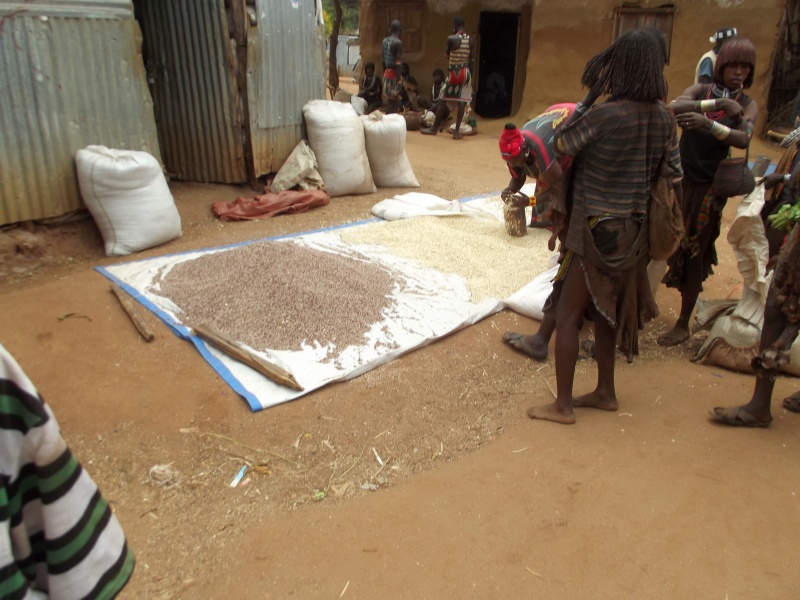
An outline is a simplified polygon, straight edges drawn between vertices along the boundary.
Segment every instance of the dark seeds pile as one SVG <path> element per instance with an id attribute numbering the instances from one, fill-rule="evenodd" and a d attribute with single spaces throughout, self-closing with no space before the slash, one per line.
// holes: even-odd
<path id="1" fill-rule="evenodd" d="M 339 350 L 364 342 L 364 335 L 372 324 L 383 320 L 382 312 L 393 304 L 389 297 L 395 282 L 389 273 L 375 264 L 297 245 L 290 242 L 259 242 L 208 255 L 176 265 L 161 283 L 162 293 L 183 310 L 182 320 L 189 328 L 205 323 L 222 334 L 256 349 L 299 350 L 303 341 L 310 345 L 316 340 L 323 346 L 333 342 Z"/>

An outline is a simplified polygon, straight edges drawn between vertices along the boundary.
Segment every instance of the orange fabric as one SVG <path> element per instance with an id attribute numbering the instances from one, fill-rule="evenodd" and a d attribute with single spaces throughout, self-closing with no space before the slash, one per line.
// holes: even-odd
<path id="1" fill-rule="evenodd" d="M 223 221 L 266 219 L 276 215 L 287 213 L 292 214 L 304 212 L 312 208 L 328 205 L 331 197 L 323 190 L 304 190 L 298 191 L 287 190 L 276 193 L 268 193 L 248 199 L 241 197 L 232 202 L 212 202 L 212 211 Z"/>

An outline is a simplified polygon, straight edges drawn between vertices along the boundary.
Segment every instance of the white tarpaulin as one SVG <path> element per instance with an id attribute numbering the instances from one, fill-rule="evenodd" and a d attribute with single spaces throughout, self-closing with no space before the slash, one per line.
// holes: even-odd
<path id="1" fill-rule="evenodd" d="M 331 382 L 349 379 L 388 362 L 405 353 L 472 324 L 506 307 L 501 298 L 481 298 L 471 290 L 471 276 L 437 270 L 412 257 L 397 255 L 384 245 L 343 241 L 343 232 L 358 236 L 360 228 L 393 227 L 391 222 L 369 221 L 342 228 L 328 229 L 275 240 L 261 240 L 228 247 L 208 249 L 136 261 L 98 269 L 104 275 L 117 282 L 149 309 L 156 313 L 176 334 L 191 341 L 211 365 L 248 403 L 252 410 L 260 410 L 298 397 Z M 322 346 L 314 340 L 304 340 L 299 350 L 273 350 L 266 348 L 252 348 L 253 352 L 292 374 L 304 390 L 298 391 L 276 384 L 249 367 L 227 356 L 191 334 L 191 329 L 184 323 L 182 309 L 162 293 L 162 284 L 175 266 L 213 253 L 234 252 L 240 247 L 260 243 L 296 244 L 305 248 L 375 263 L 391 275 L 396 283 L 381 321 L 374 324 L 364 332 L 363 344 L 339 348 L 329 344 Z M 522 263 L 537 264 L 533 259 L 542 256 L 545 265 L 551 254 L 546 247 L 547 232 L 535 232 L 526 240 L 509 240 Z M 474 205 L 463 213 L 497 214 L 498 198 L 473 198 Z M 485 261 L 487 249 L 476 236 L 474 249 Z M 522 276 L 520 288 L 545 269 Z M 549 295 L 548 286 L 539 284 L 539 294 Z M 502 231 L 504 225 L 495 218 L 493 228 Z M 442 201 L 457 206 L 459 201 Z M 485 213 L 480 206 L 489 207 Z"/>

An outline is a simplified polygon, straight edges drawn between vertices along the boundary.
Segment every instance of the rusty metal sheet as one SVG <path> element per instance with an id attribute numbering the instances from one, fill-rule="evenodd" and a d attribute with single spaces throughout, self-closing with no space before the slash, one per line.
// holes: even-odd
<path id="1" fill-rule="evenodd" d="M 133 5 L 131 0 L 30 0 L 18 1 L 4 0 L 0 6 L 0 17 L 11 15 L 40 16 L 48 17 L 93 18 L 128 18 L 133 16 Z"/>
<path id="2" fill-rule="evenodd" d="M 142 0 L 142 17 L 148 73 L 150 77 L 160 143 L 166 170 L 170 176 L 180 179 L 202 182 L 237 183 L 246 181 L 241 111 L 235 77 L 234 54 L 231 45 L 224 0 Z"/>
<path id="3" fill-rule="evenodd" d="M 60 216 L 83 207 L 75 173 L 73 158 L 78 149 L 95 143 L 115 148 L 148 151 L 160 160 L 157 134 L 140 52 L 140 31 L 129 9 L 127 18 L 67 18 L 42 14 L 34 17 L 26 10 L 15 12 L 8 3 L 2 6 L 0 34 L 0 224 Z M 46 10 L 43 4 L 24 2 L 22 7 Z M 120 6 L 131 3 L 104 2 Z"/>
<path id="4" fill-rule="evenodd" d="M 271 0 L 256 0 L 256 27 L 249 30 L 248 63 L 250 75 L 248 86 L 252 146 L 257 175 L 277 171 L 303 136 L 303 121 L 302 108 L 308 100 L 325 98 L 326 63 L 324 31 L 318 21 L 320 6 L 317 0 L 294 0 L 282 2 Z"/>

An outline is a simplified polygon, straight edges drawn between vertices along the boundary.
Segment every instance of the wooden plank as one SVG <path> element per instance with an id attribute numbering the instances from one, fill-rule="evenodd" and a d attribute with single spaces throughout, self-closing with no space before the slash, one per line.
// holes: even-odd
<path id="1" fill-rule="evenodd" d="M 194 328 L 194 334 L 226 354 L 252 368 L 274 382 L 287 387 L 300 391 L 304 390 L 291 373 L 280 367 L 253 353 L 238 342 L 230 339 L 215 331 L 204 323 Z"/>
<path id="2" fill-rule="evenodd" d="M 112 283 L 111 290 L 114 294 L 138 331 L 145 341 L 150 342 L 154 339 L 154 335 L 142 319 L 129 296 L 125 293 L 123 289 L 116 284 Z"/>

